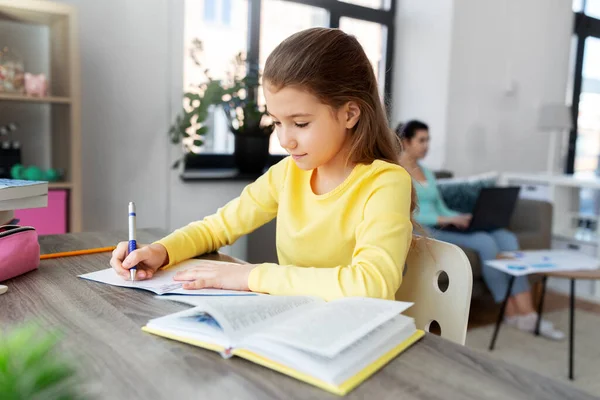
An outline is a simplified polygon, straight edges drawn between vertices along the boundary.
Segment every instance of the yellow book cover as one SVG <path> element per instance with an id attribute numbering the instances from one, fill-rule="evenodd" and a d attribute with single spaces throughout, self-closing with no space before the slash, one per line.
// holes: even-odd
<path id="1" fill-rule="evenodd" d="M 302 296 L 277 296 L 201 298 L 192 299 L 178 296 L 172 300 L 192 303 L 195 307 L 149 321 L 142 329 L 149 333 L 218 352 L 226 358 L 237 356 L 338 395 L 345 395 L 359 385 L 422 337 L 425 332 L 416 329 L 413 319 L 401 314 L 411 303 L 365 298 L 348 298 L 327 302 L 317 298 Z"/>

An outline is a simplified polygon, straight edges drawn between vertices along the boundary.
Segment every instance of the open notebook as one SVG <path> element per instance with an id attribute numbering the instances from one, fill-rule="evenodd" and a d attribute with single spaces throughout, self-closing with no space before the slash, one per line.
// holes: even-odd
<path id="1" fill-rule="evenodd" d="M 201 289 L 191 290 L 182 288 L 182 282 L 173 279 L 177 272 L 191 268 L 198 265 L 201 260 L 197 259 L 190 259 L 177 264 L 169 268 L 157 271 L 151 279 L 147 280 L 133 281 L 127 280 L 120 276 L 111 268 L 101 270 L 89 273 L 78 275 L 81 278 L 111 285 L 115 286 L 146 290 L 159 295 L 175 295 L 216 296 L 256 296 L 256 293 L 241 291 L 214 289 Z M 219 261 L 210 261 L 215 262 L 219 263 Z"/>
<path id="2" fill-rule="evenodd" d="M 424 332 L 416 329 L 413 318 L 401 315 L 412 303 L 357 297 L 345 298 L 327 302 L 318 298 L 303 296 L 258 296 L 254 297 L 209 297 L 193 299 L 196 307 L 162 317 L 150 320 L 142 330 L 150 333 L 219 352 L 225 357 L 238 356 L 339 395 L 346 394 L 423 336 Z"/>

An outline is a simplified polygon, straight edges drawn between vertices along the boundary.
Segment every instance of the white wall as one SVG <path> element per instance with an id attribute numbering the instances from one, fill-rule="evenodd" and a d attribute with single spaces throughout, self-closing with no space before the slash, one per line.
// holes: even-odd
<path id="1" fill-rule="evenodd" d="M 560 0 L 497 1 L 462 0 L 455 2 L 447 118 L 445 166 L 459 175 L 495 170 L 500 171 L 540 171 L 545 169 L 549 142 L 547 134 L 539 131 L 536 126 L 538 109 L 543 102 L 565 102 L 573 18 L 570 1 Z"/>
<path id="2" fill-rule="evenodd" d="M 565 101 L 573 17 L 570 1 L 562 0 L 495 1 L 491 0 L 439 0 L 423 2 L 418 0 L 398 0 L 397 30 L 395 62 L 393 122 L 417 117 L 429 123 L 432 137 L 431 151 L 424 163 L 433 168 L 448 168 L 460 176 L 487 171 L 535 171 L 545 169 L 548 144 L 547 136 L 536 129 L 537 109 L 543 101 Z"/>
<path id="3" fill-rule="evenodd" d="M 211 182 L 183 183 L 179 178 L 179 171 L 171 169 L 172 163 L 178 156 L 176 148 L 170 144 L 167 132 L 173 117 L 181 105 L 182 88 L 183 26 L 183 0 L 63 0 L 77 8 L 79 16 L 82 92 L 83 227 L 87 231 L 126 229 L 126 210 L 129 201 L 136 201 L 138 216 L 138 228 L 157 227 L 172 230 L 212 213 L 241 192 L 245 182 Z M 241 240 L 223 252 L 245 258 L 245 240 Z"/>
<path id="4" fill-rule="evenodd" d="M 433 168 L 439 168 L 444 164 L 448 93 L 450 74 L 450 66 L 453 0 L 399 0 L 396 18 L 396 44 L 394 64 L 392 121 L 394 128 L 400 121 L 404 122 L 410 119 L 421 119 L 429 124 L 433 137 L 426 163 Z"/>
<path id="5" fill-rule="evenodd" d="M 81 64 L 82 98 L 83 224 L 83 230 L 103 230 L 126 229 L 128 201 L 136 201 L 138 216 L 138 227 L 167 227 L 168 150 L 166 141 L 169 118 L 169 102 L 167 95 L 169 65 L 168 58 L 168 22 L 169 0 L 105 0 L 101 1 L 81 0 L 63 0 L 78 9 Z"/>

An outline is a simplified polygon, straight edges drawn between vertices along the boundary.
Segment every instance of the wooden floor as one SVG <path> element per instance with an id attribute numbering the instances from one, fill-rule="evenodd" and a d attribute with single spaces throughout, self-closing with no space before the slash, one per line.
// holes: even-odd
<path id="1" fill-rule="evenodd" d="M 477 299 L 471 302 L 471 306 L 468 329 L 474 328 L 495 323 L 500 310 L 500 305 L 494 303 L 491 296 L 487 296 L 483 299 Z M 547 290 L 544 302 L 544 312 L 548 312 L 563 309 L 569 308 L 569 296 L 549 290 Z M 575 302 L 575 308 L 587 311 L 600 314 L 600 304 L 578 299 Z"/>

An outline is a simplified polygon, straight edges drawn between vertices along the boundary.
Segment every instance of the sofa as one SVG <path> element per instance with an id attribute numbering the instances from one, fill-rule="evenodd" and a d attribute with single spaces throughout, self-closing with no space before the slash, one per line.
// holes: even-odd
<path id="1" fill-rule="evenodd" d="M 518 199 L 509 228 L 517 236 L 521 250 L 550 249 L 551 243 L 552 204 L 545 201 L 525 199 Z M 462 247 L 470 262 L 473 272 L 473 284 L 472 297 L 491 296 L 482 278 L 481 270 L 482 266 L 481 260 L 476 252 L 469 248 Z M 533 285 L 539 278 L 531 276 L 530 280 Z"/>
<path id="2" fill-rule="evenodd" d="M 519 198 L 512 216 L 509 228 L 517 236 L 521 250 L 528 250 L 547 249 L 551 248 L 552 228 L 552 217 L 553 211 L 551 202 Z M 461 247 L 469 259 L 473 272 L 473 283 L 472 298 L 479 298 L 491 295 L 482 278 L 482 262 L 475 251 L 466 247 Z M 477 188 L 495 184 L 496 178 L 485 178 L 472 180 L 467 186 L 471 184 L 474 189 L 470 200 L 471 206 L 477 196 Z M 449 171 L 436 171 L 434 174 L 441 188 L 444 184 L 444 180 L 448 179 L 452 180 L 453 173 Z M 452 203 L 452 199 L 447 198 L 449 192 L 444 193 L 442 188 L 442 195 L 447 203 Z M 536 276 L 531 276 L 529 281 L 533 284 L 540 279 Z M 464 180 L 459 190 L 465 191 Z M 465 199 L 459 200 L 464 203 Z M 456 207 L 456 203 L 451 205 Z"/>

